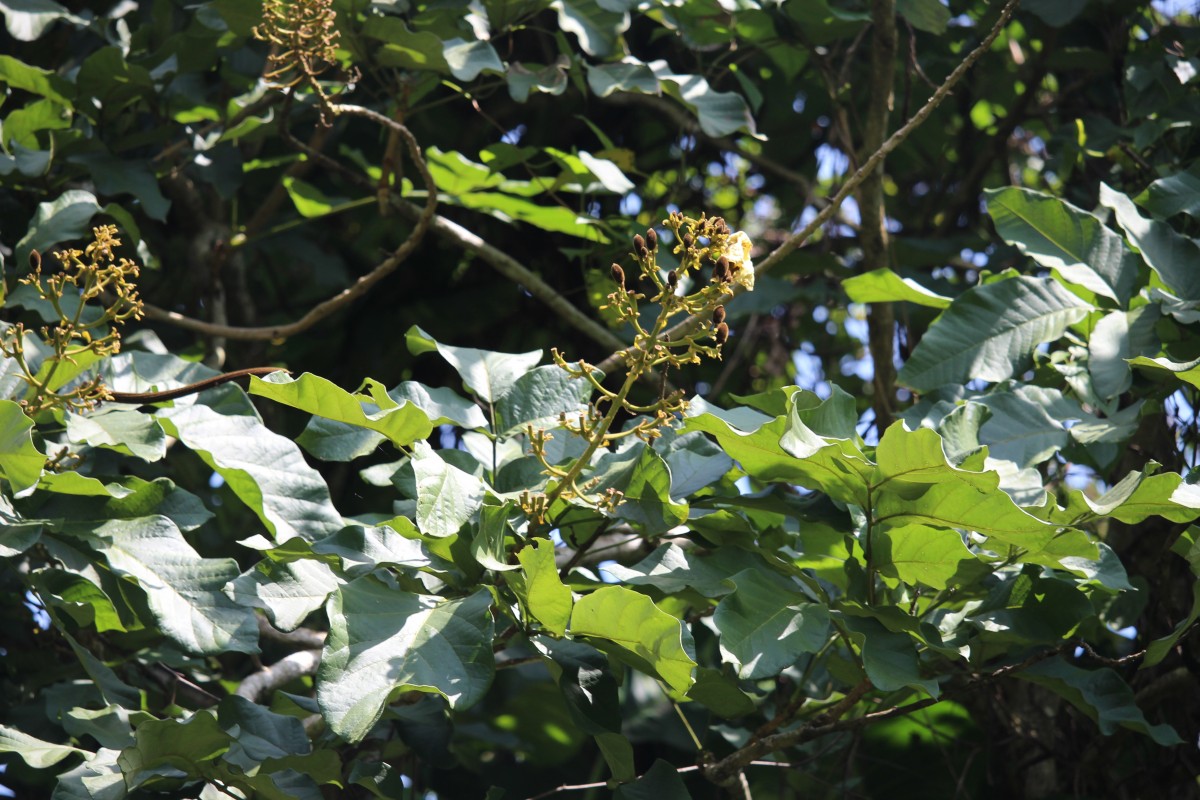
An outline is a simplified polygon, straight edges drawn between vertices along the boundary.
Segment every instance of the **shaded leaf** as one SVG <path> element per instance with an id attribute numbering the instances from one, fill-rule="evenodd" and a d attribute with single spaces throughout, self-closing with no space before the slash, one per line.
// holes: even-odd
<path id="1" fill-rule="evenodd" d="M 577 600 L 571 618 L 570 632 L 574 636 L 584 636 L 593 640 L 596 646 L 645 673 L 659 677 L 673 690 L 681 694 L 686 692 L 693 682 L 692 671 L 696 665 L 691 632 L 679 620 L 658 608 L 649 597 L 624 587 L 611 586 L 601 588 Z"/>
<path id="2" fill-rule="evenodd" d="M 766 570 L 746 570 L 727 579 L 737 588 L 719 603 L 712 619 L 719 634 L 721 655 L 736 666 L 740 680 L 754 680 L 774 676 L 796 662 L 802 654 L 818 652 L 826 642 L 830 625 L 829 613 L 825 606 L 810 601 L 793 582 Z"/>
<path id="3" fill-rule="evenodd" d="M 300 450 L 293 441 L 270 430 L 255 417 L 223 415 L 206 406 L 198 404 L 159 410 L 157 416 L 166 430 L 195 452 L 221 476 L 240 499 L 257 515 L 280 543 L 296 536 L 312 540 L 340 531 L 344 523 L 331 502 L 328 488 L 320 474 L 307 464 Z"/>
<path id="4" fill-rule="evenodd" d="M 1060 659 L 1041 661 L 1016 673 L 1016 677 L 1042 685 L 1061 696 L 1097 723 L 1102 733 L 1109 736 L 1121 726 L 1145 734 L 1160 745 L 1169 746 L 1184 742 L 1175 730 L 1168 724 L 1151 725 L 1136 704 L 1133 691 L 1115 671 L 1107 668 L 1088 670 L 1071 665 Z"/>
<path id="5" fill-rule="evenodd" d="M 448 600 L 398 591 L 369 576 L 348 583 L 330 598 L 327 609 L 331 627 L 318 674 L 318 700 L 325 718 L 336 733 L 351 742 L 361 740 L 380 717 L 387 702 L 407 690 L 434 692 L 445 697 L 453 709 L 467 708 L 482 698 L 493 678 L 491 595 L 483 590 L 465 598 Z"/>

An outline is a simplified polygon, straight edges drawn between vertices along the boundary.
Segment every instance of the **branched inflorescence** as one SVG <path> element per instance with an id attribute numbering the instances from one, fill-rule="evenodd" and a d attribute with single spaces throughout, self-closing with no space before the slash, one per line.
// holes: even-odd
<path id="1" fill-rule="evenodd" d="M 113 251 L 121 245 L 116 226 L 107 225 L 93 228 L 94 241 L 83 250 L 65 249 L 53 253 L 62 269 L 49 277 L 43 276 L 41 255 L 35 250 L 30 255 L 33 272 L 20 279 L 52 306 L 59 319 L 53 326 L 40 328 L 41 337 L 52 352 L 38 365 L 32 365 L 26 352 L 26 328 L 19 322 L 0 333 L 0 353 L 17 363 L 22 379 L 33 389 L 22 405 L 30 416 L 53 407 L 87 411 L 110 395 L 99 377 L 84 380 L 68 389 L 56 387 L 55 377 L 64 363 L 77 365 L 79 357 L 88 354 L 98 358 L 113 355 L 120 350 L 119 325 L 131 318 L 142 318 L 142 304 L 133 281 L 139 274 L 139 265 L 126 258 L 116 258 Z M 109 305 L 98 308 L 89 304 L 103 295 Z"/>
<path id="2" fill-rule="evenodd" d="M 327 122 L 330 99 L 319 79 L 326 70 L 337 63 L 337 44 L 340 34 L 335 28 L 336 14 L 332 6 L 332 0 L 265 0 L 262 13 L 263 22 L 252 30 L 254 37 L 272 45 L 264 78 L 274 86 L 285 89 L 305 85 L 315 94 L 322 108 L 322 120 Z M 355 76 L 347 76 L 347 82 L 355 80 Z"/>
<path id="3" fill-rule="evenodd" d="M 582 456 L 566 467 L 549 463 L 545 445 L 552 433 L 530 427 L 527 431 L 530 448 L 552 480 L 546 495 L 522 497 L 522 506 L 530 517 L 540 522 L 555 499 L 578 499 L 605 512 L 614 510 L 623 497 L 612 488 L 593 496 L 596 480 L 581 480 L 595 452 L 631 435 L 650 443 L 687 407 L 682 390 L 663 393 L 656 402 L 641 406 L 627 399 L 632 386 L 650 373 L 702 362 L 702 358 L 721 358 L 721 349 L 730 336 L 724 304 L 733 297 L 731 286 L 736 283 L 753 290 L 755 273 L 750 257 L 751 243 L 744 231 L 732 232 L 722 217 L 689 218 L 675 211 L 663 224 L 671 233 L 678 266 L 664 271 L 658 266 L 659 238 L 654 228 L 633 237 L 632 257 L 637 267 L 637 277 L 630 281 L 623 266 L 614 263 L 610 270 L 617 289 L 608 296 L 608 307 L 634 330 L 634 342 L 619 353 L 627 372 L 622 386 L 616 392 L 602 386 L 598 368 L 584 361 L 568 363 L 557 350 L 553 351 L 554 362 L 576 379 L 589 381 L 597 398 L 576 416 L 560 415 L 559 425 L 589 443 Z M 665 335 L 673 320 L 683 314 L 705 320 L 691 332 L 673 339 Z M 658 303 L 660 312 L 649 329 L 641 323 L 640 303 Z M 620 432 L 611 429 L 622 409 L 636 420 Z"/>

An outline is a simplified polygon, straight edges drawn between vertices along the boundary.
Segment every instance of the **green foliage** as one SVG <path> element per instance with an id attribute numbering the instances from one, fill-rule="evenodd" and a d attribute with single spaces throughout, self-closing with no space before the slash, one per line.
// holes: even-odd
<path id="1" fill-rule="evenodd" d="M 703 796 L 738 780 L 756 797 L 1091 791 L 1096 796 L 1137 778 L 1164 795 L 1190 788 L 1195 701 L 1175 689 L 1198 654 L 1200 489 L 1196 482 L 1200 334 L 1194 84 L 1200 48 L 1194 28 L 1133 2 L 1028 3 L 945 106 L 887 156 L 878 193 L 890 236 L 873 262 L 864 221 L 845 206 L 798 251 L 792 235 L 837 192 L 838 169 L 816 169 L 811 150 L 868 158 L 854 128 L 874 94 L 897 107 L 889 131 L 911 118 L 921 80 L 939 83 L 986 34 L 998 9 L 925 0 L 895 2 L 897 83 L 874 93 L 871 15 L 850 2 L 635 4 L 605 0 L 450 3 L 216 2 L 129 3 L 77 15 L 54 3 L 0 3 L 7 27 L 0 192 L 7 218 L 0 332 L 0 567 L 5 660 L 0 782 L 52 799 L 542 796 L 554 787 L 593 784 L 626 798 Z M 115 325 L 134 315 L 134 255 L 149 319 L 118 354 Z M 225 358 L 289 366 L 241 387 L 218 370 Z M 1056 785 L 1034 788 L 1020 766 L 1053 757 Z M 57 248 L 66 271 L 47 277 L 23 265 Z M 1120 42 L 1120 58 L 1091 44 L 1096 25 Z M 948 777 L 912 770 L 916 757 L 948 764 Z"/>

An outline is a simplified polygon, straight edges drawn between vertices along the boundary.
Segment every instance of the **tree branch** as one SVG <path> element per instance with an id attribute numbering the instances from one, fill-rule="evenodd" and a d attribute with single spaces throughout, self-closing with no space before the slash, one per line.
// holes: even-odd
<path id="1" fill-rule="evenodd" d="M 298 320 L 288 324 L 254 327 L 236 327 L 203 321 L 147 304 L 144 308 L 145 317 L 208 335 L 244 340 L 272 340 L 284 339 L 302 332 L 364 295 L 408 258 L 422 240 L 434 216 L 437 204 L 436 186 L 421 153 L 419 145 L 407 127 L 375 111 L 355 105 L 334 104 L 329 107 L 335 114 L 364 117 L 396 133 L 403 139 L 428 192 L 426 203 L 417 216 L 414 228 L 407 239 L 386 259 L 353 284 L 332 297 L 316 305 Z"/>
<path id="2" fill-rule="evenodd" d="M 756 266 L 756 274 L 762 274 L 773 268 L 788 255 L 799 247 L 817 230 L 832 218 L 843 202 L 889 154 L 905 141 L 912 132 L 921 125 L 944 100 L 966 73 L 989 49 L 1018 6 L 1020 0 L 1008 0 L 995 24 L 985 38 L 950 74 L 920 110 L 904 125 L 891 135 L 843 185 L 827 206 L 823 209 L 800 231 L 788 238 Z M 692 317 L 682 321 L 668 330 L 665 335 L 672 340 L 692 331 L 703 321 L 700 317 Z M 597 366 L 603 371 L 610 372 L 621 364 L 619 354 L 614 352 Z M 743 291 L 740 286 L 732 287 L 736 293 Z"/>
<path id="3" fill-rule="evenodd" d="M 297 678 L 315 673 L 319 665 L 322 651 L 318 649 L 299 650 L 284 657 L 272 665 L 264 668 L 250 675 L 243 680 L 236 691 L 237 695 L 252 701 L 257 702 L 267 694 Z"/>
<path id="4" fill-rule="evenodd" d="M 871 80 L 863 136 L 863 154 L 878 150 L 884 141 L 892 108 L 897 36 L 894 0 L 872 0 L 873 31 L 871 49 Z M 873 406 L 877 431 L 881 434 L 892 423 L 895 407 L 894 387 L 896 374 L 893 358 L 895 320 L 893 304 L 889 303 L 873 303 L 868 320 L 868 346 L 873 362 Z M 862 223 L 859 235 L 863 254 L 859 269 L 861 273 L 889 266 L 889 238 L 887 230 L 883 162 L 881 158 L 878 168 L 866 176 L 859 188 L 858 201 Z"/>

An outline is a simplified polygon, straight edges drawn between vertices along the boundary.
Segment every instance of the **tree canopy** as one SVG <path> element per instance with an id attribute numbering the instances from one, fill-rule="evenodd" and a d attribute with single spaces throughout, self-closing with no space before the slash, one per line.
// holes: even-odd
<path id="1" fill-rule="evenodd" d="M 172 798 L 918 797 L 1191 796 L 1198 790 L 1200 555 L 1197 404 L 1200 387 L 1200 28 L 1184 4 L 1125 0 L 950 2 L 935 0 L 261 0 L 0 1 L 0 279 L 0 781 L 21 797 L 85 800 Z"/>

